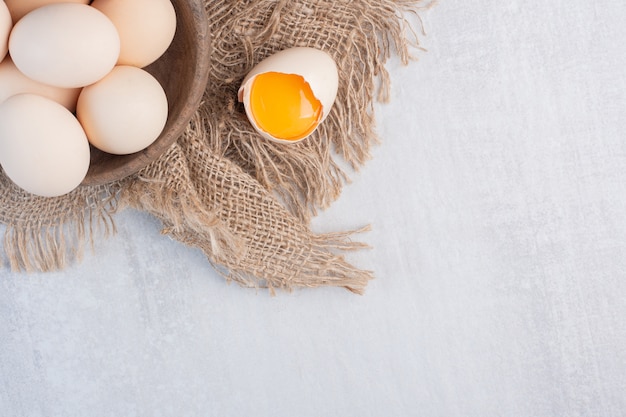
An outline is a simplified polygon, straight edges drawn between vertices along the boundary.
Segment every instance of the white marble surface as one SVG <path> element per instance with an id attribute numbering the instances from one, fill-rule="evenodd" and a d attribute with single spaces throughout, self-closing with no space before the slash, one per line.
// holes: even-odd
<path id="1" fill-rule="evenodd" d="M 429 36 L 423 40 L 429 52 L 408 69 L 391 62 L 394 85 L 392 103 L 378 108 L 379 130 L 384 142 L 337 203 L 313 223 L 317 231 L 332 231 L 372 223 L 375 230 L 363 236 L 375 249 L 349 256 L 359 266 L 374 269 L 377 276 L 362 298 L 338 289 L 300 291 L 275 297 L 224 283 L 199 253 L 159 235 L 159 224 L 147 215 L 130 211 L 117 215 L 118 235 L 98 242 L 95 253 L 63 273 L 22 276 L 0 271 L 0 416 L 40 416 L 440 416 L 444 417 L 537 416 L 626 416 L 626 135 L 623 122 L 626 111 L 626 4 L 620 0 L 583 1 L 579 0 L 479 0 L 471 2 L 444 1 L 425 15 Z"/>

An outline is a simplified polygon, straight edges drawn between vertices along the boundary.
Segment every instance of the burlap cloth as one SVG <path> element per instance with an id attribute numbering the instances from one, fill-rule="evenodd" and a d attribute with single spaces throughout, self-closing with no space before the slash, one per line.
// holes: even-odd
<path id="1" fill-rule="evenodd" d="M 387 98 L 389 81 L 384 63 L 394 50 L 405 63 L 409 60 L 409 49 L 417 46 L 417 37 L 405 18 L 407 14 L 428 6 L 426 0 L 213 0 L 205 3 L 213 41 L 210 78 L 202 103 L 183 135 L 162 157 L 134 176 L 104 186 L 79 188 L 65 197 L 41 198 L 24 193 L 0 172 L 0 221 L 7 225 L 4 243 L 5 265 L 16 271 L 51 270 L 60 269 L 79 258 L 87 242 L 114 230 L 113 214 L 121 208 L 130 207 L 149 212 L 162 220 L 164 233 L 185 244 L 201 248 L 211 263 L 227 278 L 246 285 L 286 289 L 327 285 L 342 286 L 360 294 L 372 276 L 371 272 L 359 270 L 346 262 L 341 252 L 363 246 L 350 241 L 350 233 L 316 235 L 309 230 L 308 221 L 318 208 L 324 208 L 337 198 L 347 177 L 334 160 L 339 155 L 355 169 L 368 159 L 370 146 L 378 140 L 374 131 L 373 100 Z M 254 65 L 269 54 L 293 46 L 313 46 L 329 52 L 338 64 L 340 79 L 338 97 L 330 115 L 313 136 L 297 144 L 276 144 L 262 139 L 253 131 L 236 96 L 241 80 Z"/>

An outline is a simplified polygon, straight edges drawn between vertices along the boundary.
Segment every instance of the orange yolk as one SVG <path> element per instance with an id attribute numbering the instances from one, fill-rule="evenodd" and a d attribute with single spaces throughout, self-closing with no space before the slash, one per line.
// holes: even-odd
<path id="1" fill-rule="evenodd" d="M 316 127 L 322 115 L 322 105 L 315 97 L 309 85 L 302 76 L 275 72 L 261 73 L 253 81 L 250 92 L 250 104 L 253 117 L 259 127 L 264 131 L 276 138 L 286 140 L 298 140 L 310 134 Z"/>

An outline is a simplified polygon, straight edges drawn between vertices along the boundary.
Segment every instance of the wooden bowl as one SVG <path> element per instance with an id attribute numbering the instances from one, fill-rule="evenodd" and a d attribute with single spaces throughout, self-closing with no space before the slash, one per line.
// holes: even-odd
<path id="1" fill-rule="evenodd" d="M 104 184 L 124 178 L 137 172 L 162 155 L 177 139 L 184 130 L 199 105 L 208 80 L 209 60 L 210 52 L 208 26 L 203 0 L 172 0 L 177 16 L 177 26 L 175 36 L 169 48 L 157 61 L 145 68 L 150 73 L 161 83 L 168 99 L 169 112 L 167 121 L 163 131 L 156 141 L 147 148 L 139 152 L 127 155 L 112 155 L 91 147 L 91 165 L 82 185 L 97 185 Z"/>

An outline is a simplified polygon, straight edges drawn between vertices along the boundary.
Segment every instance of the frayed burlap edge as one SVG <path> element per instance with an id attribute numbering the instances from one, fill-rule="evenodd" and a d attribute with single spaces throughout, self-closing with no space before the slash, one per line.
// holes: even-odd
<path id="1" fill-rule="evenodd" d="M 95 235 L 107 237 L 116 231 L 112 216 L 118 210 L 119 194 L 127 181 L 121 181 L 111 185 L 86 188 L 82 187 L 60 198 L 46 198 L 34 196 L 20 190 L 1 173 L 0 177 L 2 188 L 11 190 L 12 202 L 17 206 L 22 206 L 22 211 L 12 213 L 12 221 L 7 223 L 4 235 L 3 249 L 6 260 L 11 270 L 29 272 L 62 270 L 70 263 L 81 261 L 85 247 L 88 243 L 93 249 Z M 6 208 L 0 208 L 0 216 L 5 217 Z"/>
<path id="2" fill-rule="evenodd" d="M 136 179 L 123 193 L 122 200 L 131 207 L 151 213 L 163 222 L 163 233 L 187 245 L 200 248 L 217 271 L 227 279 L 248 287 L 267 287 L 273 292 L 277 289 L 290 290 L 296 287 L 340 286 L 361 294 L 372 277 L 371 271 L 363 271 L 349 264 L 339 252 L 365 248 L 363 244 L 350 241 L 351 232 L 316 235 L 283 207 L 269 192 L 232 162 L 210 149 L 204 124 L 198 111 L 180 141 L 169 149 L 164 157 L 140 172 Z M 178 175 L 164 177 L 162 173 L 173 169 Z"/>

